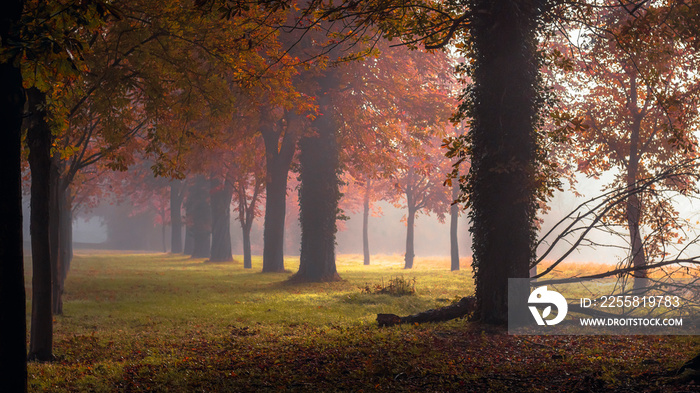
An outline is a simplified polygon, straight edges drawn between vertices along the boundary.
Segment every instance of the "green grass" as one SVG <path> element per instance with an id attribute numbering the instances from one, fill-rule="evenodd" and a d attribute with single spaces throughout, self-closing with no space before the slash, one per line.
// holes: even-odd
<path id="1" fill-rule="evenodd" d="M 407 314 L 449 304 L 453 299 L 474 293 L 472 275 L 466 259 L 460 272 L 450 272 L 448 259 L 417 259 L 413 270 L 405 271 L 400 256 L 375 256 L 370 266 L 363 266 L 361 256 L 351 255 L 338 257 L 338 270 L 344 282 L 288 285 L 285 281 L 292 273 L 262 274 L 260 258 L 253 258 L 253 269 L 242 269 L 242 262 L 216 263 L 165 254 L 125 254 L 120 253 L 76 254 L 66 285 L 64 315 L 55 317 L 55 363 L 30 363 L 30 390 L 50 392 L 75 391 L 97 392 L 296 391 L 451 391 L 459 390 L 500 391 L 505 389 L 560 390 L 564 386 L 580 389 L 618 389 L 633 383 L 642 388 L 658 388 L 662 376 L 699 349 L 694 339 L 667 337 L 520 337 L 507 335 L 501 330 L 459 320 L 446 323 L 378 329 L 374 320 L 377 313 Z M 416 294 L 409 296 L 362 293 L 361 287 L 383 283 L 394 277 L 415 278 Z M 285 263 L 290 271 L 298 268 L 298 259 L 290 258 Z"/>

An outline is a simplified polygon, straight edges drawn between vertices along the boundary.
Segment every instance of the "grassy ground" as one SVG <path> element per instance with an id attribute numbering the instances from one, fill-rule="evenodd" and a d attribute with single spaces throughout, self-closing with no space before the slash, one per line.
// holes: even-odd
<path id="1" fill-rule="evenodd" d="M 455 299 L 473 293 L 473 283 L 466 259 L 461 272 L 450 272 L 447 259 L 416 259 L 415 270 L 404 271 L 399 256 L 375 256 L 371 266 L 363 266 L 361 256 L 349 255 L 339 257 L 338 270 L 345 281 L 322 284 L 289 285 L 284 282 L 290 273 L 260 274 L 261 260 L 253 259 L 253 270 L 243 270 L 241 262 L 215 263 L 164 254 L 124 254 L 103 252 L 77 254 L 67 281 L 63 316 L 55 317 L 55 353 L 59 360 L 49 364 L 30 363 L 30 390 L 35 391 L 137 392 L 258 391 L 492 391 L 515 390 L 538 391 L 594 391 L 598 390 L 641 391 L 683 390 L 689 387 L 668 384 L 669 371 L 700 351 L 697 339 L 662 336 L 634 337 L 536 337 L 510 336 L 501 330 L 460 320 L 439 324 L 378 328 L 374 320 L 377 313 L 407 314 L 448 304 Z M 416 280 L 415 296 L 394 297 L 389 295 L 363 293 L 360 288 L 401 276 Z M 564 266 L 559 274 L 570 274 L 573 269 L 592 271 L 599 267 Z M 287 267 L 295 271 L 299 260 L 288 259 Z"/>

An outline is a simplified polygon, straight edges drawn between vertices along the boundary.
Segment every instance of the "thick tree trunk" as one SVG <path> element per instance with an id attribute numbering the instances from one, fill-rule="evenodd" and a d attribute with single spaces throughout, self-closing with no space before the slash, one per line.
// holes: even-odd
<path id="1" fill-rule="evenodd" d="M 46 119 L 46 103 L 45 94 L 35 88 L 28 89 L 29 110 L 32 116 L 27 130 L 27 143 L 29 147 L 29 162 L 31 173 L 31 197 L 30 226 L 32 257 L 32 302 L 30 344 L 28 359 L 32 360 L 45 361 L 53 360 L 52 346 L 53 342 L 52 279 L 51 254 L 49 236 L 49 217 L 51 158 L 52 134 Z"/>
<path id="2" fill-rule="evenodd" d="M 203 176 L 198 176 L 193 186 L 190 191 L 191 205 L 188 211 L 188 217 L 191 211 L 193 243 L 192 258 L 207 258 L 210 256 L 211 244 L 211 225 L 212 219 L 209 198 L 209 187 L 207 187 L 207 179 Z"/>
<path id="3" fill-rule="evenodd" d="M 363 205 L 363 224 L 362 228 L 363 250 L 363 255 L 364 265 L 370 265 L 369 237 L 368 232 L 369 211 L 370 201 L 371 179 L 367 178 L 365 186 L 365 191 Z"/>
<path id="4" fill-rule="evenodd" d="M 172 180 L 170 183 L 170 210 L 171 232 L 171 253 L 183 253 L 182 230 L 182 217 L 181 212 L 184 195 L 183 188 L 184 190 L 183 181 L 181 180 Z"/>
<path id="5" fill-rule="evenodd" d="M 409 269 L 413 268 L 413 264 L 415 255 L 414 248 L 414 236 L 415 218 L 416 212 L 415 208 L 409 206 L 408 211 L 406 223 L 407 227 L 406 236 L 405 263 L 404 269 Z"/>
<path id="6" fill-rule="evenodd" d="M 536 209 L 535 196 L 535 128 L 537 113 L 538 68 L 536 39 L 539 17 L 545 6 L 544 1 L 516 2 L 508 0 L 471 0 L 470 8 L 477 11 L 471 25 L 474 56 L 472 102 L 471 114 L 473 119 L 470 131 L 472 135 L 470 193 L 476 294 L 478 301 L 478 315 L 485 323 L 502 324 L 507 323 L 508 309 L 508 278 L 528 278 L 528 267 L 534 257 L 535 229 L 533 223 Z M 522 304 L 510 305 L 518 310 L 526 312 L 527 288 L 523 287 L 515 298 L 522 299 Z"/>
<path id="7" fill-rule="evenodd" d="M 284 236 L 286 208 L 287 177 L 295 151 L 298 137 L 296 127 L 297 120 L 295 115 L 288 113 L 284 128 L 280 122 L 276 123 L 268 118 L 260 129 L 264 141 L 266 154 L 266 204 L 264 221 L 263 246 L 263 272 L 284 272 Z M 271 108 L 265 108 L 268 112 Z"/>
<path id="8" fill-rule="evenodd" d="M 334 74 L 324 76 L 321 86 L 322 92 L 318 102 L 322 113 L 311 124 L 318 134 L 303 137 L 300 142 L 300 181 L 299 198 L 301 233 L 301 249 L 299 270 L 291 280 L 305 282 L 314 282 L 333 281 L 341 279 L 336 270 L 335 251 L 335 235 L 337 230 L 336 223 L 340 196 L 338 175 L 339 155 L 336 137 L 337 125 L 335 119 L 335 111 L 329 91 L 330 86 L 335 86 Z"/>
<path id="9" fill-rule="evenodd" d="M 20 69 L 13 65 L 14 59 L 11 58 L 0 64 L 0 123 L 2 127 L 0 147 L 0 187 L 2 206 L 0 210 L 0 298 L 3 302 L 3 308 L 0 314 L 0 377 L 3 389 L 9 392 L 27 392 L 26 301 L 24 283 L 23 238 L 22 234 L 21 151 L 21 131 L 22 117 L 25 100 Z M 0 36 L 3 47 L 14 38 L 10 33 L 12 24 L 19 20 L 24 5 L 24 1 L 11 0 L 0 3 Z"/>
<path id="10" fill-rule="evenodd" d="M 455 271 L 460 270 L 459 251 L 458 234 L 459 212 L 460 207 L 458 203 L 453 203 L 450 208 L 450 238 L 451 260 L 451 271 Z M 455 181 L 452 186 L 452 196 L 453 202 L 456 201 L 459 196 L 460 191 L 459 182 Z"/>
<path id="11" fill-rule="evenodd" d="M 268 163 L 268 181 L 266 185 L 266 206 L 264 220 L 264 225 L 263 266 L 263 272 L 282 272 L 285 270 L 284 265 L 284 233 L 286 209 L 286 199 L 287 177 L 288 171 L 283 168 L 270 167 Z"/>
<path id="12" fill-rule="evenodd" d="M 212 237 L 210 261 L 215 262 L 233 261 L 231 246 L 230 219 L 231 204 L 233 193 L 233 186 L 227 181 L 212 177 L 211 182 L 211 189 L 210 193 L 211 201 L 212 229 Z"/>

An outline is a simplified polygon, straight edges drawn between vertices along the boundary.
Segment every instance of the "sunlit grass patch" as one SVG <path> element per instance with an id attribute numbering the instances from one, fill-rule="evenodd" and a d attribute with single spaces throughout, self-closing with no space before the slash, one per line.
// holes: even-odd
<path id="1" fill-rule="evenodd" d="M 514 389 L 551 390 L 568 386 L 560 375 L 580 373 L 581 368 L 602 386 L 618 386 L 615 380 L 620 374 L 657 376 L 698 349 L 694 339 L 661 337 L 631 338 L 628 351 L 618 349 L 628 342 L 617 338 L 522 338 L 460 320 L 443 323 L 378 329 L 375 319 L 378 312 L 406 315 L 449 304 L 454 299 L 474 293 L 473 280 L 468 260 L 463 260 L 461 272 L 449 272 L 449 259 L 416 258 L 414 270 L 404 270 L 401 255 L 375 256 L 370 266 L 363 266 L 361 255 L 338 256 L 338 270 L 343 282 L 292 284 L 286 280 L 298 267 L 298 257 L 285 260 L 289 273 L 261 274 L 261 258 L 253 257 L 253 269 L 243 269 L 240 256 L 233 262 L 220 264 L 169 254 L 127 254 L 101 253 L 77 253 L 66 286 L 64 315 L 55 317 L 55 364 L 30 364 L 31 392 L 125 392 L 148 391 L 177 392 L 208 391 L 232 392 L 247 391 L 454 391 Z M 415 279 L 415 296 L 362 293 L 359 287 L 367 283 L 378 284 L 398 276 Z M 657 363 L 642 367 L 642 360 L 652 356 Z M 604 356 L 607 347 L 624 354 Z"/>

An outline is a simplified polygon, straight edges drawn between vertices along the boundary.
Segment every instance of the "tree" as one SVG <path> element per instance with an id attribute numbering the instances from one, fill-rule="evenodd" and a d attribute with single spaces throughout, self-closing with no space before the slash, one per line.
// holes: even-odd
<path id="1" fill-rule="evenodd" d="M 230 180 L 225 177 L 223 179 L 213 173 L 210 179 L 211 223 L 212 235 L 210 258 L 209 260 L 213 262 L 224 262 L 233 260 L 231 246 L 230 221 L 231 204 L 234 190 Z"/>
<path id="2" fill-rule="evenodd" d="M 49 226 L 46 219 L 56 219 L 51 214 L 49 206 L 50 185 L 52 133 L 47 118 L 46 98 L 45 94 L 35 87 L 28 89 L 28 98 L 32 124 L 28 128 L 27 140 L 29 145 L 29 162 L 32 175 L 31 188 L 30 230 L 31 236 L 33 274 L 32 279 L 32 316 L 29 359 L 33 360 L 48 361 L 53 360 L 53 329 L 51 255 L 49 246 Z"/>
<path id="3" fill-rule="evenodd" d="M 508 278 L 527 278 L 530 264 L 534 261 L 536 194 L 539 185 L 535 176 L 537 143 L 536 130 L 540 99 L 536 35 L 541 30 L 541 17 L 547 6 L 547 1 L 516 2 L 507 0 L 473 0 L 468 2 L 471 20 L 469 27 L 469 39 L 471 63 L 469 72 L 472 82 L 461 108 L 470 118 L 468 137 L 470 162 L 471 166 L 464 191 L 468 192 L 473 246 L 473 267 L 475 272 L 478 315 L 484 322 L 502 324 L 507 322 L 508 308 Z M 524 295 L 516 298 L 528 298 Z"/>
<path id="4" fill-rule="evenodd" d="M 22 75 L 17 63 L 18 52 L 12 43 L 20 41 L 17 30 L 24 4 L 21 0 L 4 1 L 0 7 L 0 35 L 3 57 L 0 63 L 0 124 L 4 126 L 0 148 L 0 163 L 3 169 L 0 173 L 0 181 L 4 208 L 0 209 L 0 288 L 0 295 L 5 305 L 0 322 L 0 369 L 2 373 L 4 388 L 15 392 L 27 392 L 26 305 L 25 301 L 22 229 L 21 188 L 21 137 L 22 113 L 25 102 L 25 97 L 22 85 Z"/>
<path id="5" fill-rule="evenodd" d="M 439 134 L 437 136 L 421 135 L 426 130 L 408 130 L 407 126 L 402 126 L 407 131 L 401 143 L 400 166 L 392 176 L 394 183 L 396 197 L 402 200 L 401 204 L 396 203 L 397 207 L 402 205 L 408 210 L 405 217 L 407 229 L 406 234 L 405 269 L 412 269 L 415 255 L 414 248 L 414 232 L 416 215 L 420 212 L 428 213 L 435 213 L 440 221 L 444 221 L 446 213 L 449 209 L 451 200 L 450 189 L 443 185 L 445 178 L 451 167 L 451 162 L 440 154 L 441 143 L 442 139 Z"/>
<path id="6" fill-rule="evenodd" d="M 269 114 L 272 108 L 261 108 L 262 121 L 260 130 L 265 146 L 266 168 L 266 199 L 264 223 L 263 272 L 284 272 L 284 228 L 286 207 L 285 203 L 287 191 L 287 179 L 290 167 L 295 154 L 298 137 L 299 118 L 296 114 L 285 110 L 283 115 L 276 113 Z M 277 119 L 269 118 L 277 115 Z"/>
<path id="7" fill-rule="evenodd" d="M 235 154 L 238 158 L 233 171 L 232 180 L 236 202 L 237 218 L 240 223 L 242 232 L 244 260 L 244 268 L 248 269 L 252 268 L 251 235 L 251 230 L 254 219 L 262 213 L 259 208 L 259 203 L 264 194 L 265 180 L 265 160 L 261 137 L 254 137 L 252 142 L 244 140 L 236 146 Z"/>
<path id="8" fill-rule="evenodd" d="M 311 125 L 316 133 L 303 136 L 300 142 L 300 181 L 299 198 L 301 233 L 301 250 L 299 270 L 291 279 L 295 281 L 314 282 L 335 281 L 341 279 L 336 270 L 335 257 L 335 237 L 337 230 L 336 222 L 338 213 L 338 202 L 340 198 L 338 173 L 340 169 L 337 136 L 338 129 L 337 108 L 332 95 L 339 81 L 338 69 L 329 69 L 319 79 L 319 96 L 318 101 L 319 111 Z"/>
<path id="9" fill-rule="evenodd" d="M 211 245 L 211 230 L 212 220 L 210 203 L 208 182 L 204 175 L 197 175 L 189 189 L 187 200 L 185 204 L 187 219 L 191 224 L 193 240 L 192 258 L 206 258 L 210 257 Z"/>
<path id="10" fill-rule="evenodd" d="M 631 190 L 636 187 L 637 182 L 663 169 L 697 156 L 697 141 L 693 133 L 699 119 L 697 112 L 699 84 L 695 75 L 699 58 L 696 52 L 662 26 L 656 28 L 656 16 L 647 19 L 648 9 L 640 9 L 634 16 L 622 9 L 614 9 L 598 15 L 603 33 L 588 33 L 584 35 L 587 45 L 571 54 L 581 59 L 564 64 L 573 64 L 576 77 L 567 83 L 571 88 L 590 92 L 570 98 L 568 105 L 578 111 L 583 127 L 573 136 L 579 159 L 578 170 L 595 178 L 605 171 L 616 170 L 615 179 L 605 189 L 612 190 L 624 185 Z M 647 260 L 664 251 L 669 241 L 679 242 L 681 227 L 661 231 L 662 226 L 679 221 L 671 219 L 679 214 L 667 199 L 655 199 L 652 193 L 631 193 L 608 219 L 629 228 L 630 265 L 639 269 L 633 273 L 635 290 L 642 290 L 648 286 Z M 672 184 L 676 190 L 686 192 L 692 188 L 689 180 Z"/>

